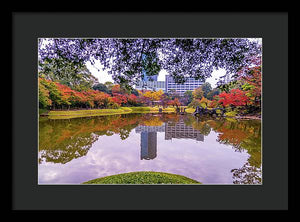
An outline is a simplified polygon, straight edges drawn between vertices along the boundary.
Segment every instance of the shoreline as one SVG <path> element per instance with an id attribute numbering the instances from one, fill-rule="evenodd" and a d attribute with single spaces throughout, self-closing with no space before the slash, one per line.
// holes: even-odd
<path id="1" fill-rule="evenodd" d="M 261 120 L 261 116 L 254 116 L 248 115 L 250 116 L 235 116 L 234 118 L 238 119 L 247 120 Z"/>
<path id="2" fill-rule="evenodd" d="M 105 116 L 109 115 L 113 115 L 141 113 L 159 113 L 159 108 L 155 107 L 122 107 L 118 109 L 93 109 L 71 110 L 53 110 L 39 114 L 40 117 L 47 117 L 50 119 L 66 119 L 84 117 Z M 253 115 L 248 115 L 242 116 L 236 115 L 238 116 L 227 116 L 228 118 L 232 118 L 240 120 L 261 120 L 261 116 Z M 176 110 L 173 108 L 164 108 L 163 110 L 162 108 L 162 113 L 176 113 Z M 191 110 L 186 110 L 186 114 L 192 114 Z"/>

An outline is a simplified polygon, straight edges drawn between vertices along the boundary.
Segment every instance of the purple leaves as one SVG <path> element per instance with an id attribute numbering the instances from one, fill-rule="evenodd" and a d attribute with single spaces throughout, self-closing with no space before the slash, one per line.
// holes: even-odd
<path id="1" fill-rule="evenodd" d="M 261 53 L 260 49 L 257 44 L 246 39 L 153 39 L 149 38 L 145 39 L 114 39 L 110 38 L 102 39 L 40 39 L 39 44 L 39 58 L 41 63 L 48 58 L 61 58 L 76 63 L 84 63 L 88 61 L 92 63 L 96 60 L 100 61 L 104 68 L 108 73 L 112 74 L 115 81 L 119 83 L 120 79 L 125 79 L 130 84 L 135 84 L 140 78 L 144 69 L 151 73 L 151 67 L 160 68 L 164 69 L 176 79 L 183 81 L 187 77 L 192 77 L 204 79 L 210 77 L 214 68 L 224 68 L 229 73 L 234 73 L 242 67 L 247 66 L 249 62 L 247 60 L 250 56 L 257 55 Z M 155 67 L 148 63 L 146 68 L 141 56 L 148 53 L 152 57 L 151 61 L 155 62 Z"/>

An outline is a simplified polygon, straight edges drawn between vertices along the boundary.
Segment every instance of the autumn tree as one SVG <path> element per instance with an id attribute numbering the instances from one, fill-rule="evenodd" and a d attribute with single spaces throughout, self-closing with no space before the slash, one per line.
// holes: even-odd
<path id="1" fill-rule="evenodd" d="M 232 107 L 240 106 L 244 106 L 249 102 L 249 98 L 247 97 L 245 92 L 239 89 L 232 89 L 229 93 L 223 92 L 216 97 L 217 99 L 218 97 L 218 103 L 225 107 L 231 106 Z"/>
<path id="2" fill-rule="evenodd" d="M 133 106 L 135 106 L 139 104 L 138 97 L 136 95 L 132 94 L 128 95 L 127 93 L 127 99 L 128 105 Z"/>
<path id="3" fill-rule="evenodd" d="M 121 91 L 120 85 L 118 84 L 114 84 L 116 85 L 113 85 L 111 89 L 112 93 L 120 93 Z"/>
<path id="4" fill-rule="evenodd" d="M 238 106 L 244 106 L 243 111 L 245 113 L 254 113 L 261 110 L 261 105 L 262 78 L 261 69 L 261 55 L 257 55 L 249 58 L 251 65 L 242 67 L 236 74 L 235 72 L 236 79 L 226 84 L 220 85 L 218 88 L 223 92 L 215 98 L 223 98 L 220 103 L 231 104 L 232 106 L 236 106 L 232 103 L 236 103 L 238 102 L 229 101 L 235 99 L 231 92 L 235 91 L 238 96 L 239 94 L 240 98 L 248 101 L 246 102 L 239 102 L 243 104 Z"/>
<path id="5" fill-rule="evenodd" d="M 154 101 L 160 101 L 162 97 L 162 95 L 165 93 L 161 90 L 157 91 L 149 91 L 151 90 L 144 92 L 142 95 L 143 97 L 152 102 L 152 105 Z"/>
<path id="6" fill-rule="evenodd" d="M 246 75 L 240 77 L 241 79 L 244 83 L 242 86 L 242 88 L 246 93 L 246 94 L 249 98 L 250 102 L 249 100 L 250 105 L 257 107 L 259 110 L 261 106 L 261 97 L 262 87 L 262 83 L 261 66 L 256 66 L 248 69 Z"/>
<path id="7" fill-rule="evenodd" d="M 62 92 L 59 90 L 57 85 L 53 82 L 49 80 L 45 80 L 41 81 L 45 87 L 49 92 L 49 98 L 52 102 L 51 107 L 55 109 L 61 107 L 62 109 L 61 105 L 63 104 L 62 97 Z"/>
<path id="8" fill-rule="evenodd" d="M 69 110 L 71 103 L 71 101 L 70 100 L 73 93 L 73 90 L 69 87 L 65 85 L 55 82 L 55 84 L 56 84 L 59 91 L 61 95 L 61 104 L 63 109 L 63 105 L 64 106 L 68 107 Z"/>
<path id="9" fill-rule="evenodd" d="M 196 99 L 202 99 L 202 98 L 204 94 L 204 93 L 201 87 L 197 87 L 199 88 L 194 89 L 192 93 L 193 94 L 193 98 Z"/>
<path id="10" fill-rule="evenodd" d="M 123 95 L 118 93 L 113 93 L 112 101 L 120 106 L 125 104 L 127 103 L 127 99 L 126 96 Z"/>
<path id="11" fill-rule="evenodd" d="M 38 94 L 39 98 L 39 108 L 43 109 L 47 109 L 48 107 L 52 105 L 52 102 L 50 98 L 49 91 L 46 87 L 45 84 L 45 80 L 41 78 L 38 78 L 38 86 L 39 90 Z"/>
<path id="12" fill-rule="evenodd" d="M 204 97 L 202 97 L 202 98 L 199 102 L 202 107 L 205 108 L 209 107 L 211 102 L 210 100 L 209 100 Z"/>
<path id="13" fill-rule="evenodd" d="M 170 100 L 168 103 L 168 105 L 170 105 L 177 108 L 180 106 L 181 106 L 181 104 L 178 98 L 173 99 L 175 100 Z"/>

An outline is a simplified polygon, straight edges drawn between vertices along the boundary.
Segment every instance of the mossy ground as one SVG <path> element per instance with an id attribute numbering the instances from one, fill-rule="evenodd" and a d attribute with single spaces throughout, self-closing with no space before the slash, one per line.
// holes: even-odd
<path id="1" fill-rule="evenodd" d="M 161 172 L 145 171 L 140 171 L 136 172 L 133 172 L 114 175 L 91 180 L 83 183 L 81 184 L 202 184 L 199 182 L 194 180 L 180 175 Z"/>

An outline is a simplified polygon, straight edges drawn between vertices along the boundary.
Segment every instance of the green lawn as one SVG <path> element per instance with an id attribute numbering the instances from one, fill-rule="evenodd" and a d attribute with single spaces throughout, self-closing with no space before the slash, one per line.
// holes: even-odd
<path id="1" fill-rule="evenodd" d="M 199 182 L 194 180 L 180 175 L 161 172 L 145 171 L 140 171 L 138 172 L 133 172 L 120 174 L 109 176 L 104 177 L 84 182 L 81 184 L 202 184 Z"/>
<path id="2" fill-rule="evenodd" d="M 160 108 L 156 107 L 122 107 L 118 109 L 97 109 L 77 110 L 73 110 L 53 111 L 49 111 L 48 115 L 49 119 L 65 119 L 82 117 L 97 116 L 114 115 L 118 114 L 137 113 L 158 113 Z M 175 108 L 165 108 L 161 111 L 166 112 L 175 112 Z"/>
<path id="3" fill-rule="evenodd" d="M 195 108 L 186 108 L 185 112 L 186 111 L 188 113 L 194 113 L 195 112 Z"/>

